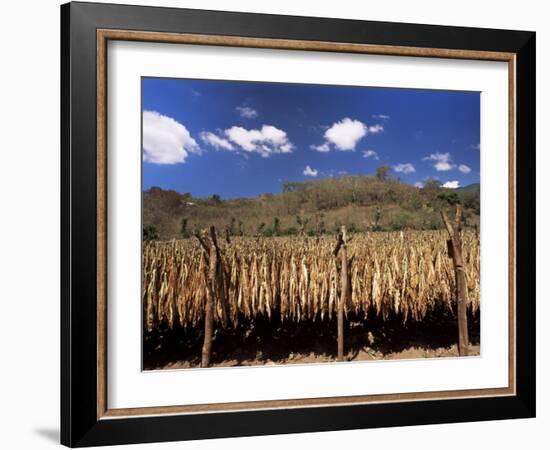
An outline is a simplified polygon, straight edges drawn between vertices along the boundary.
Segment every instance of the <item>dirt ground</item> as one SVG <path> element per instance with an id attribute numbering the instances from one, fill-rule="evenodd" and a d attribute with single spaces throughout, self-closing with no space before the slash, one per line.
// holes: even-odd
<path id="1" fill-rule="evenodd" d="M 323 363 L 336 362 L 336 320 L 295 323 L 281 323 L 276 320 L 242 324 L 238 329 L 229 331 L 215 330 L 211 359 L 211 367 Z M 348 320 L 345 332 L 345 360 L 350 361 L 437 358 L 458 356 L 456 319 L 445 314 L 429 318 L 421 322 L 408 322 L 403 324 L 402 320 L 377 321 L 369 320 Z M 194 329 L 165 330 L 155 334 L 145 336 L 143 350 L 143 370 L 196 368 L 200 367 L 202 339 L 201 326 Z M 469 317 L 470 356 L 480 355 L 479 329 L 479 317 Z"/>

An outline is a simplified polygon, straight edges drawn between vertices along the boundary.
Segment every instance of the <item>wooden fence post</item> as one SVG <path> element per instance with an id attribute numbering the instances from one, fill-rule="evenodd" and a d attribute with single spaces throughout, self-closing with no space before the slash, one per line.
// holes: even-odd
<path id="1" fill-rule="evenodd" d="M 215 227 L 211 225 L 210 230 L 211 240 L 216 252 L 216 271 L 214 275 L 215 284 L 213 286 L 215 297 L 220 303 L 221 309 L 221 323 L 223 328 L 226 328 L 228 319 L 227 302 L 227 294 L 229 287 L 228 283 L 229 283 L 230 276 L 228 272 L 226 272 L 226 268 L 221 250 L 218 244 Z"/>
<path id="2" fill-rule="evenodd" d="M 217 240 L 215 229 L 212 225 L 210 229 L 210 237 L 205 229 L 202 234 L 196 233 L 195 235 L 203 249 L 208 269 L 206 273 L 207 282 L 206 297 L 204 313 L 204 339 L 202 348 L 201 367 L 208 367 L 210 363 L 211 350 L 212 346 L 214 304 L 217 299 L 221 302 L 222 310 L 222 326 L 226 327 L 227 315 L 225 296 L 227 290 L 225 284 L 226 275 L 225 277 L 221 252 Z"/>
<path id="3" fill-rule="evenodd" d="M 208 273 L 204 319 L 204 337 L 202 349 L 201 367 L 205 368 L 209 366 L 212 346 L 213 324 L 213 314 L 214 298 L 216 290 L 215 282 L 216 278 L 217 256 L 215 246 L 209 241 L 207 239 L 206 233 L 204 233 L 203 238 L 208 246 Z"/>
<path id="4" fill-rule="evenodd" d="M 455 280 L 457 304 L 458 332 L 458 348 L 459 356 L 468 356 L 468 347 L 469 343 L 467 319 L 467 302 L 468 298 L 462 251 L 461 228 L 462 212 L 462 206 L 457 205 L 454 224 L 450 221 L 446 213 L 442 209 L 441 215 L 446 228 L 449 234 L 450 238 L 447 243 L 450 257 L 452 258 L 455 272 Z"/>
<path id="5" fill-rule="evenodd" d="M 338 305 L 337 318 L 337 361 L 344 361 L 344 307 L 347 299 L 348 287 L 348 265 L 346 243 L 347 245 L 347 234 L 345 225 L 342 225 L 341 230 L 337 237 L 337 243 L 334 252 L 334 256 L 337 256 L 340 250 L 341 262 L 341 293 Z"/>

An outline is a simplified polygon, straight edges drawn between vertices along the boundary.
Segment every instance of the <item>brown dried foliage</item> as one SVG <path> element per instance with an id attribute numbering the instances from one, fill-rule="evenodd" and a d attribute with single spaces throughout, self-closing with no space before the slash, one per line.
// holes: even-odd
<path id="1" fill-rule="evenodd" d="M 340 295 L 340 262 L 334 256 L 334 237 L 324 236 L 320 238 L 287 237 L 259 238 L 232 238 L 230 243 L 220 242 L 224 271 L 224 283 L 214 301 L 214 319 L 218 326 L 238 324 L 239 320 L 271 315 L 277 312 L 283 321 L 322 320 L 336 314 L 338 299 Z M 409 231 L 404 232 L 356 234 L 348 245 L 349 265 L 349 293 L 345 313 L 353 312 L 364 318 L 374 314 L 384 319 L 397 314 L 404 320 L 421 320 L 432 310 L 441 307 L 454 311 L 456 302 L 453 264 L 447 253 L 445 231 Z M 144 326 L 149 331 L 162 324 L 171 328 L 175 324 L 195 326 L 203 317 L 207 292 L 208 266 L 204 252 L 196 239 L 143 243 L 143 290 Z M 479 309 L 480 269 L 479 242 L 475 232 L 467 230 L 462 233 L 464 262 L 468 289 L 468 307 L 473 313 Z"/>

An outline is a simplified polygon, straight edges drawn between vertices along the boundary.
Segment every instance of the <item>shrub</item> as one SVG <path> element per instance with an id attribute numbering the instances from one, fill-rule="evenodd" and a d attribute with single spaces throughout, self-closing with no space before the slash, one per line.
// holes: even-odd
<path id="1" fill-rule="evenodd" d="M 456 192 L 442 192 L 437 195 L 437 198 L 448 203 L 450 205 L 455 205 L 460 203 L 460 198 Z"/>
<path id="2" fill-rule="evenodd" d="M 188 221 L 185 217 L 181 219 L 181 223 L 180 232 L 181 237 L 185 239 L 190 237 L 187 227 L 188 227 Z"/>
<path id="3" fill-rule="evenodd" d="M 359 231 L 359 230 L 355 224 L 353 222 L 346 227 L 348 232 L 354 233 Z"/>
<path id="4" fill-rule="evenodd" d="M 143 240 L 145 241 L 149 241 L 156 240 L 159 238 L 159 234 L 157 228 L 153 225 L 145 225 L 143 228 Z"/>

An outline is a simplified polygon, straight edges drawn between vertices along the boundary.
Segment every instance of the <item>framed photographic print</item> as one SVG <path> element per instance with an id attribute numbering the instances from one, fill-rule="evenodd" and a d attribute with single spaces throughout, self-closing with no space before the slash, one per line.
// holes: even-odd
<path id="1" fill-rule="evenodd" d="M 529 32 L 69 2 L 61 7 L 62 110 L 62 346 L 62 444 L 84 446 L 531 417 L 535 416 L 535 33 Z"/>

